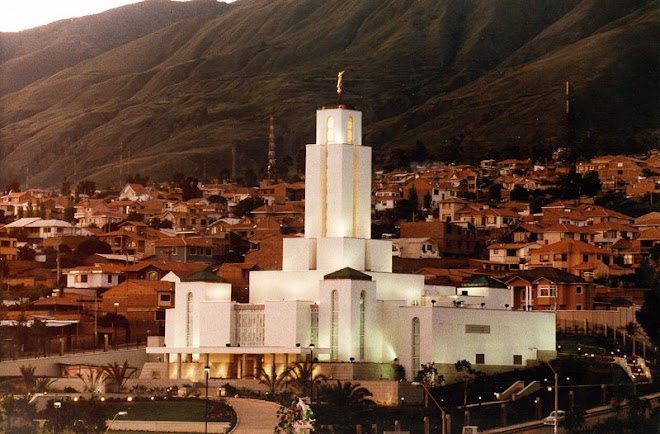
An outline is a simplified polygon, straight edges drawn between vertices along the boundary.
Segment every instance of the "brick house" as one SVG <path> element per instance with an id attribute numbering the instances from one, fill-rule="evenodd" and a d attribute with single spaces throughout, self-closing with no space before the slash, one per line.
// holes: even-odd
<path id="1" fill-rule="evenodd" d="M 144 342 L 149 335 L 162 336 L 165 331 L 165 310 L 174 307 L 174 283 L 165 281 L 139 280 L 129 279 L 107 290 L 102 296 L 101 310 L 105 313 L 117 313 L 127 318 L 130 331 L 130 340 Z"/>

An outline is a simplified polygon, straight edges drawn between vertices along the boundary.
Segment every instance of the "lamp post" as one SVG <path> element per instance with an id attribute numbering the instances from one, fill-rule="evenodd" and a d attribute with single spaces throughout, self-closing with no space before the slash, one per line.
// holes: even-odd
<path id="1" fill-rule="evenodd" d="M 428 388 L 424 383 L 420 382 L 412 382 L 411 384 L 414 386 L 421 386 L 424 390 L 426 395 L 429 396 L 434 403 L 438 408 L 440 410 L 442 419 L 441 424 L 441 434 L 446 434 L 446 414 L 445 410 L 437 401 L 430 392 Z"/>
<path id="2" fill-rule="evenodd" d="M 209 433 L 208 432 L 208 403 L 209 397 L 208 392 L 209 376 L 210 368 L 209 364 L 204 366 L 205 376 L 205 429 L 205 434 Z"/>
<path id="3" fill-rule="evenodd" d="M 553 433 L 556 434 L 558 433 L 558 390 L 559 392 L 558 385 L 558 374 L 548 361 L 544 361 L 552 371 L 554 375 L 554 414 Z"/>
<path id="4" fill-rule="evenodd" d="M 109 431 L 116 418 L 119 416 L 124 416 L 128 414 L 128 412 L 126 411 L 118 411 L 114 416 L 110 423 L 109 423 L 107 428 L 104 434 L 107 434 Z"/>
<path id="5" fill-rule="evenodd" d="M 113 332 L 115 352 L 117 349 L 117 329 L 116 325 L 118 318 L 118 312 L 119 302 L 115 300 L 114 304 L 115 310 L 115 318 L 113 322 Z"/>

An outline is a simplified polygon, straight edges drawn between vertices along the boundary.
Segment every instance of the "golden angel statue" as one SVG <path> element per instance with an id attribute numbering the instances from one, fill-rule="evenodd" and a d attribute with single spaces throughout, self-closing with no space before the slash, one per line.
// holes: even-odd
<path id="1" fill-rule="evenodd" d="M 341 71 L 338 73 L 337 82 L 337 93 L 339 98 L 341 95 L 342 89 L 341 89 L 343 82 L 343 75 L 345 71 Z"/>

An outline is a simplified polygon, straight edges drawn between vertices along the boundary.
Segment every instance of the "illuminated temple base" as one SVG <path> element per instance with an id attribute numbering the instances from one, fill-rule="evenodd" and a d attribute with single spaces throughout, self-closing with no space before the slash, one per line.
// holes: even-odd
<path id="1" fill-rule="evenodd" d="M 169 378 L 198 380 L 204 377 L 203 367 L 209 365 L 212 378 L 242 378 L 254 376 L 261 365 L 267 372 L 281 372 L 291 363 L 310 356 L 322 362 L 402 365 L 407 380 L 412 380 L 422 363 L 448 364 L 465 359 L 476 365 L 515 369 L 555 352 L 555 313 L 546 311 L 515 311 L 489 308 L 503 305 L 502 290 L 484 288 L 482 293 L 485 308 L 451 307 L 429 304 L 424 289 L 424 275 L 392 274 L 392 248 L 390 240 L 370 240 L 371 222 L 371 149 L 361 144 L 361 112 L 342 108 L 317 110 L 317 143 L 307 146 L 306 173 L 305 237 L 284 239 L 282 271 L 254 271 L 250 273 L 250 305 L 230 301 L 231 284 L 216 282 L 176 282 L 175 308 L 166 310 L 166 335 L 162 345 L 149 345 L 147 353 L 164 355 Z"/>

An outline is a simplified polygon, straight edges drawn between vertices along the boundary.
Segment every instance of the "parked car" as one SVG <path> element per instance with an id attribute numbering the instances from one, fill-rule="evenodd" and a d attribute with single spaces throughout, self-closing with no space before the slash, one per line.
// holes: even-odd
<path id="1" fill-rule="evenodd" d="M 555 422 L 555 411 L 552 411 L 549 416 L 547 416 L 544 420 L 544 425 L 554 426 Z M 557 420 L 560 424 L 565 418 L 566 414 L 566 412 L 562 410 L 558 410 L 557 413 Z"/>
<path id="2" fill-rule="evenodd" d="M 464 426 L 462 429 L 462 434 L 481 434 L 482 432 L 479 428 L 478 426 Z"/>

